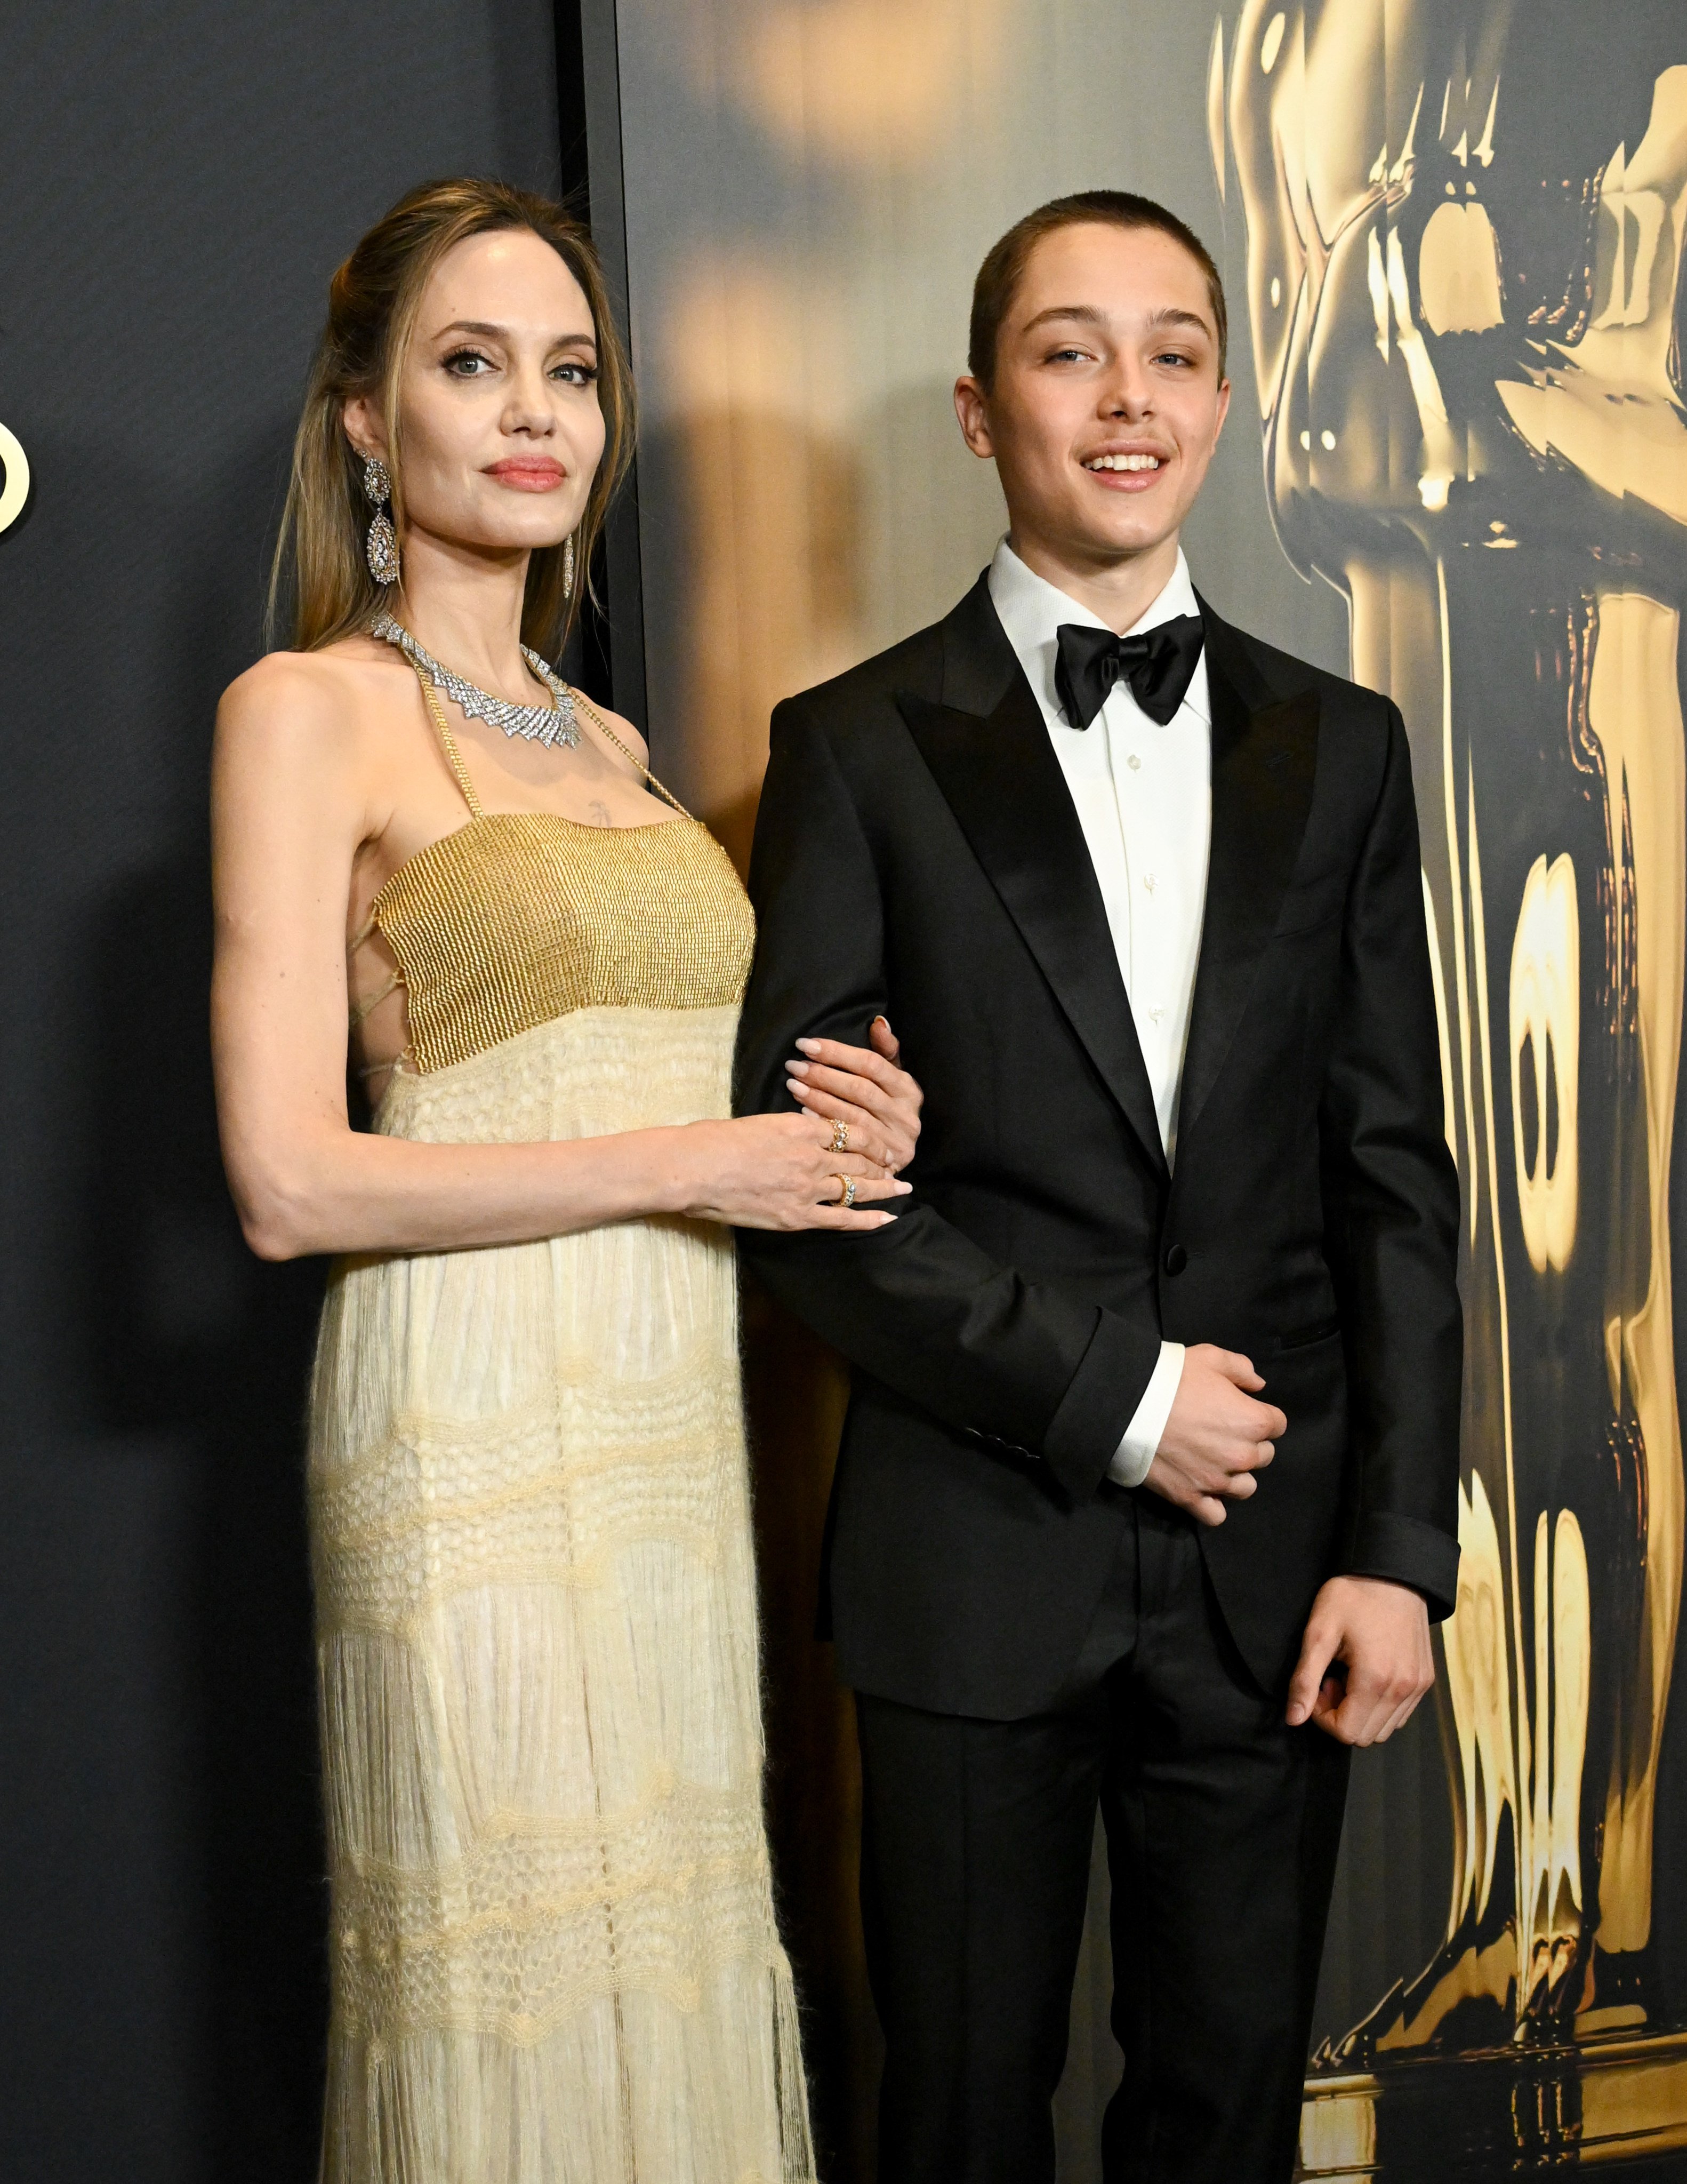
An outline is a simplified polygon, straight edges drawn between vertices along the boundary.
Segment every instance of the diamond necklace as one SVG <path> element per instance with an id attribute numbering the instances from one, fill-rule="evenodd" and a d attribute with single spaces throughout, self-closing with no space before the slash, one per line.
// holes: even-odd
<path id="1" fill-rule="evenodd" d="M 552 692 L 552 705 L 526 705 L 498 697 L 465 680 L 436 661 L 403 624 L 384 613 L 370 624 L 370 634 L 396 646 L 470 718 L 482 718 L 509 736 L 534 741 L 546 747 L 576 745 L 580 737 L 571 690 L 544 660 L 524 645 L 521 649 L 528 666 Z"/>

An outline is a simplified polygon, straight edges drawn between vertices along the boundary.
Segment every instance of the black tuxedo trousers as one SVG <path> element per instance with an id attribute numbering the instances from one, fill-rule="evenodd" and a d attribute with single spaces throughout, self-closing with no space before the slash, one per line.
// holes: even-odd
<path id="1" fill-rule="evenodd" d="M 1053 2098 L 1062 2072 L 1098 1802 L 1105 1824 L 1111 1886 L 1112 2020 L 1126 2067 L 1100 2129 L 1106 2184 L 1288 2184 L 1297 2142 L 1302 2077 L 1348 1774 L 1348 1751 L 1310 1724 L 1292 1732 L 1238 1659 L 1212 1602 L 1193 1526 L 1153 1495 L 1123 1496 L 1119 1553 L 1076 1673 L 1043 1713 L 1001 1723 L 932 1713 L 862 1693 L 857 1701 L 863 1771 L 862 1902 L 870 1980 L 887 2036 L 878 2184 L 1054 2184 Z"/>
<path id="2" fill-rule="evenodd" d="M 1127 1512 L 1104 1475 L 1166 1340 L 1216 1343 L 1250 1356 L 1289 1424 L 1256 1496 L 1189 1541 L 1233 1669 L 1278 1710 L 1314 1594 L 1332 1573 L 1367 1574 L 1415 1587 L 1439 1616 L 1455 1601 L 1461 1322 L 1455 1275 L 1459 1200 L 1444 1134 L 1439 1056 L 1406 739 L 1391 705 L 1233 629 L 1202 603 L 1211 707 L 1211 838 L 1206 899 L 1171 1172 L 1097 883 L 1044 721 L 981 582 L 942 623 L 777 710 L 749 878 L 760 932 L 737 1058 L 740 1111 L 788 1111 L 782 1064 L 805 1034 L 865 1043 L 872 1016 L 886 1013 L 927 1097 L 911 1195 L 877 1233 L 741 1234 L 748 1267 L 850 1361 L 854 1379 L 828 1523 L 821 1614 L 844 1677 L 865 1699 L 952 1721 L 1028 1724 L 1062 1711 L 1116 1582 Z M 880 1864 L 898 1805 L 865 1738 Z M 1251 1906 L 1214 1898 L 1213 1919 L 1245 1922 Z M 905 2026 L 909 2009 L 882 1991 L 881 2014 Z"/>

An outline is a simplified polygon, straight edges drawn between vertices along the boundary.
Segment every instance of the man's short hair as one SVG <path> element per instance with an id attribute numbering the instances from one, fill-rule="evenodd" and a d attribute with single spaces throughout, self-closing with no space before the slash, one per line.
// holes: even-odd
<path id="1" fill-rule="evenodd" d="M 1046 235 L 1065 226 L 1100 223 L 1127 230 L 1155 229 L 1178 242 L 1194 259 L 1205 276 L 1216 323 L 1220 382 L 1224 379 L 1228 341 L 1228 315 L 1221 276 L 1211 254 L 1194 231 L 1174 214 L 1155 201 L 1125 191 L 1093 190 L 1054 199 L 1021 218 L 990 249 L 981 265 L 974 287 L 969 334 L 968 369 L 988 393 L 993 386 L 999 333 L 1034 246 Z"/>

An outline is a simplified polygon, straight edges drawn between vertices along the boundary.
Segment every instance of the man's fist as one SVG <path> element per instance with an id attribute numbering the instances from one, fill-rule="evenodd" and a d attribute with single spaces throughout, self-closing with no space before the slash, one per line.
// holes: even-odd
<path id="1" fill-rule="evenodd" d="M 1274 1456 L 1274 1444 L 1288 1428 L 1280 1409 L 1254 1399 L 1266 1384 L 1246 1357 L 1203 1343 L 1187 1349 L 1177 1393 L 1157 1451 L 1143 1484 L 1208 1526 L 1225 1521 L 1227 1501 L 1247 1499 L 1258 1489 L 1257 1474 Z"/>

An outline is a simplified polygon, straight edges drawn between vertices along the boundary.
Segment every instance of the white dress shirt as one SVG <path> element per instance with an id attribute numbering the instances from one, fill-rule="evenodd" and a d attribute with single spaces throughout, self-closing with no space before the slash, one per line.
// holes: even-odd
<path id="1" fill-rule="evenodd" d="M 1205 905 L 1211 835 L 1211 710 L 1204 650 L 1178 714 L 1163 727 L 1142 711 L 1127 682 L 1118 682 L 1087 731 L 1072 728 L 1062 711 L 1054 678 L 1061 623 L 1107 628 L 1100 617 L 1033 572 L 1003 539 L 988 574 L 991 599 L 1038 702 L 1077 811 L 1104 904 L 1121 973 L 1148 1073 L 1168 1163 L 1175 1160 L 1177 1112 Z M 1167 1341 L 1109 1466 L 1109 1477 L 1127 1488 L 1141 1485 L 1155 1454 L 1181 1377 L 1184 1346 Z M 1181 549 L 1172 577 L 1127 635 L 1200 610 Z"/>

